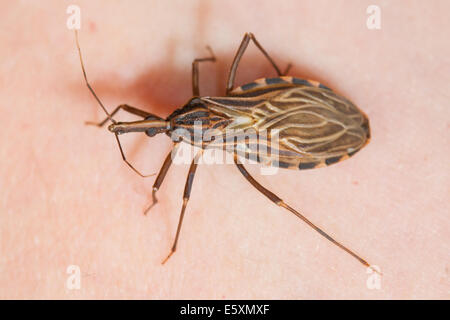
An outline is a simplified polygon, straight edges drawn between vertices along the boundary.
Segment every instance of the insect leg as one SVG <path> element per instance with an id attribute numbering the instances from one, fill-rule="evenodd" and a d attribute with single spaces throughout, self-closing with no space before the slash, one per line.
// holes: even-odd
<path id="1" fill-rule="evenodd" d="M 107 116 L 108 121 L 109 120 L 114 124 L 118 123 L 112 118 L 112 116 L 106 109 L 98 97 L 93 89 L 90 85 L 88 81 L 83 61 L 80 47 L 78 39 L 78 34 L 76 29 L 75 31 L 75 35 L 78 52 L 84 79 L 86 84 L 88 88 L 103 110 Z M 123 161 L 134 171 L 142 177 L 149 177 L 155 174 L 144 175 L 137 170 L 131 163 L 129 163 L 125 156 L 117 134 L 116 132 L 115 137 L 119 147 Z M 133 107 L 128 106 L 128 111 L 142 116 L 146 112 Z M 106 120 L 96 124 L 101 127 L 106 121 Z M 120 110 L 120 106 L 114 110 L 113 114 Z M 121 107 L 124 109 L 126 108 Z"/>
<path id="2" fill-rule="evenodd" d="M 176 248 L 181 228 L 185 212 L 186 207 L 189 200 L 192 187 L 193 181 L 197 167 L 198 160 L 202 153 L 202 151 L 199 151 L 194 158 L 191 164 L 186 182 L 184 192 L 183 199 L 183 203 L 181 212 L 178 225 L 175 239 L 172 247 L 170 252 L 167 257 L 163 260 L 162 264 L 164 264 L 172 255 L 176 250 Z"/>
<path id="3" fill-rule="evenodd" d="M 212 50 L 208 45 L 207 47 L 206 47 L 208 51 L 209 51 L 211 56 L 207 58 L 199 58 L 195 59 L 192 63 L 192 78 L 193 96 L 200 96 L 199 87 L 199 75 L 198 64 L 199 62 L 210 61 L 215 62 L 216 60 L 215 56 Z"/>
<path id="4" fill-rule="evenodd" d="M 144 214 L 147 214 L 150 209 L 155 205 L 156 205 L 158 201 L 156 197 L 156 193 L 159 189 L 172 163 L 172 155 L 175 155 L 178 148 L 178 143 L 175 143 L 174 147 L 173 148 L 169 153 L 166 158 L 162 166 L 154 183 L 152 189 L 152 203 L 144 212 Z"/>
<path id="5" fill-rule="evenodd" d="M 98 123 L 92 122 L 85 122 L 86 124 L 101 127 L 115 114 L 120 110 L 122 109 L 130 113 L 143 117 L 150 115 L 150 114 L 144 111 L 125 104 L 121 105 L 119 105 L 109 116 L 102 121 Z M 154 174 L 145 175 L 143 174 L 134 167 L 126 158 L 124 153 L 119 139 L 117 133 L 115 135 L 116 140 L 118 144 L 121 155 L 124 162 L 135 172 L 142 177 L 146 178 L 147 177 L 153 176 Z"/>
<path id="6" fill-rule="evenodd" d="M 287 67 L 284 73 L 281 72 L 279 68 L 274 61 L 264 49 L 256 39 L 252 33 L 246 33 L 234 58 L 230 71 L 227 83 L 226 93 L 228 94 L 234 87 L 234 82 L 237 69 L 240 61 L 251 39 L 258 48 L 269 61 L 276 71 L 279 77 L 287 73 L 291 66 L 290 63 Z"/>
<path id="7" fill-rule="evenodd" d="M 125 104 L 123 104 L 115 108 L 110 114 L 111 117 L 115 115 L 119 110 L 123 110 L 135 115 L 145 118 L 151 115 L 150 113 Z M 100 127 L 101 127 L 106 124 L 106 123 L 109 119 L 108 117 L 103 120 L 104 121 L 98 122 L 100 123 L 90 121 L 86 121 L 85 124 L 90 125 L 94 125 Z"/>
<path id="8" fill-rule="evenodd" d="M 122 148 L 119 138 L 117 133 L 115 133 L 115 137 L 118 144 L 121 155 L 124 162 L 136 173 L 140 176 L 144 178 L 149 177 L 155 175 L 154 173 L 146 175 L 143 174 L 138 170 L 127 160 Z"/>
<path id="9" fill-rule="evenodd" d="M 235 163 L 239 170 L 243 175 L 254 187 L 268 198 L 273 202 L 279 206 L 284 208 L 288 210 L 294 214 L 305 222 L 311 227 L 328 240 L 348 253 L 358 260 L 362 264 L 365 266 L 370 267 L 370 264 L 365 260 L 360 257 L 352 251 L 341 244 L 335 240 L 326 233 L 321 229 L 315 225 L 300 213 L 283 202 L 283 200 L 257 182 L 249 173 L 242 164 L 239 163 L 237 158 L 235 155 Z"/>

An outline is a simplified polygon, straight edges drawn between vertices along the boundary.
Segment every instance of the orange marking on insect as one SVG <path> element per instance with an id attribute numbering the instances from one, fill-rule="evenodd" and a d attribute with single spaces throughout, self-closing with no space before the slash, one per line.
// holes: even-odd
<path id="1" fill-rule="evenodd" d="M 280 78 L 286 81 L 287 82 L 292 83 L 292 81 L 293 77 L 291 76 L 281 76 Z"/>
<path id="2" fill-rule="evenodd" d="M 315 167 L 316 168 L 322 168 L 327 166 L 325 162 L 323 161 L 319 162 L 318 162 Z"/>
<path id="3" fill-rule="evenodd" d="M 261 78 L 254 81 L 254 83 L 256 83 L 261 86 L 261 85 L 265 85 L 263 86 L 267 85 L 266 80 L 266 78 Z"/>
<path id="4" fill-rule="evenodd" d="M 315 87 L 319 87 L 320 83 L 320 82 L 312 80 L 308 80 L 309 84 L 310 83 Z"/>

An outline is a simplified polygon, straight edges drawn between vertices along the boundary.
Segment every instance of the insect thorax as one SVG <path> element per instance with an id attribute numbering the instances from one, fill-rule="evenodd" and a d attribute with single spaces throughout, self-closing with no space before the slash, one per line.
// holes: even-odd
<path id="1" fill-rule="evenodd" d="M 167 119 L 170 123 L 171 130 L 167 133 L 172 136 L 172 140 L 177 141 L 183 140 L 185 142 L 195 145 L 199 145 L 199 142 L 207 142 L 212 135 L 218 135 L 222 134 L 227 126 L 232 120 L 227 115 L 214 112 L 208 108 L 208 104 L 200 98 L 192 98 L 186 105 L 172 113 Z"/>

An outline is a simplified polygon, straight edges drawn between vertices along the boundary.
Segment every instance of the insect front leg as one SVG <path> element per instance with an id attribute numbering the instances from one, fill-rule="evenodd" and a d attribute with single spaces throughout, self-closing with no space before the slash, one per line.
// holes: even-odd
<path id="1" fill-rule="evenodd" d="M 144 214 L 147 214 L 150 209 L 155 205 L 156 205 L 158 201 L 156 197 L 156 193 L 159 189 L 172 163 L 172 155 L 175 155 L 178 148 L 178 143 L 175 143 L 174 147 L 173 148 L 169 153 L 166 158 L 160 170 L 152 188 L 152 203 L 144 212 Z"/>
<path id="2" fill-rule="evenodd" d="M 236 74 L 237 69 L 240 61 L 244 53 L 247 48 L 251 39 L 257 47 L 269 61 L 276 71 L 278 76 L 282 76 L 288 72 L 292 64 L 288 64 L 286 70 L 282 73 L 279 68 L 274 61 L 260 44 L 252 33 L 246 33 L 234 58 L 230 71 L 227 83 L 226 93 L 228 94 L 234 87 L 234 82 Z"/>
<path id="3" fill-rule="evenodd" d="M 145 178 L 156 175 L 154 173 L 150 174 L 147 175 L 143 174 L 138 170 L 127 160 L 123 150 L 117 133 L 115 133 L 115 137 L 118 144 L 122 159 L 132 170 L 140 176 L 144 178 Z"/>
<path id="4" fill-rule="evenodd" d="M 91 125 L 95 125 L 99 127 L 101 127 L 106 124 L 108 120 L 112 119 L 111 117 L 116 114 L 119 110 L 123 110 L 135 115 L 136 115 L 144 118 L 152 114 L 147 112 L 125 104 L 122 104 L 115 108 L 113 112 L 106 118 L 102 121 L 98 123 L 92 122 L 86 122 L 86 124 Z M 135 172 L 139 175 L 144 178 L 149 177 L 155 175 L 153 174 L 144 175 L 138 170 L 127 160 L 122 147 L 119 139 L 117 133 L 115 135 L 116 140 L 118 144 L 121 155 L 124 162 Z"/>
<path id="5" fill-rule="evenodd" d="M 151 115 L 151 114 L 147 112 L 137 108 L 130 106 L 126 104 L 122 104 L 117 107 L 110 113 L 110 117 L 113 117 L 119 110 L 123 110 L 128 112 L 129 113 L 145 118 Z M 111 118 L 107 117 L 103 120 L 104 121 L 98 122 L 86 121 L 85 124 L 90 125 L 94 125 L 100 127 L 101 127 L 106 124 L 106 122 Z"/>
<path id="6" fill-rule="evenodd" d="M 198 163 L 197 163 L 202 153 L 202 150 L 197 153 L 192 162 L 189 171 L 186 182 L 184 191 L 182 208 L 181 213 L 179 219 L 176 235 L 173 245 L 170 252 L 167 257 L 163 260 L 162 264 L 164 264 L 172 255 L 176 250 L 176 248 L 181 228 L 185 212 L 186 207 L 189 200 L 193 182 Z"/>
<path id="7" fill-rule="evenodd" d="M 103 126 L 106 122 L 108 120 L 115 124 L 116 122 L 112 117 L 112 116 L 107 110 L 102 103 L 89 83 L 86 73 L 83 60 L 79 43 L 77 30 L 75 30 L 75 35 L 76 43 L 79 55 L 80 62 L 85 83 L 88 88 L 103 110 L 107 116 L 107 119 L 99 123 L 94 124 L 100 127 Z M 123 109 L 129 112 L 140 116 L 145 117 L 149 114 L 144 111 L 138 109 L 127 105 L 121 105 L 114 110 L 112 114 L 114 114 L 121 109 Z M 123 161 L 134 171 L 142 177 L 147 177 L 152 176 L 155 174 L 145 175 L 140 172 L 130 163 L 128 161 L 125 156 L 119 139 L 116 132 L 115 137 L 119 147 Z M 88 124 L 93 124 L 93 123 L 88 122 Z"/>
<path id="8" fill-rule="evenodd" d="M 208 52 L 209 51 L 211 56 L 207 58 L 199 58 L 195 59 L 192 63 L 192 80 L 193 96 L 200 96 L 199 85 L 199 76 L 198 63 L 201 62 L 208 61 L 215 62 L 216 58 L 212 50 L 208 45 L 207 48 Z"/>
<path id="9" fill-rule="evenodd" d="M 362 264 L 367 267 L 370 267 L 370 264 L 365 260 L 360 257 L 355 253 L 338 242 L 331 237 L 321 229 L 315 225 L 300 213 L 286 204 L 283 200 L 257 182 L 249 173 L 242 164 L 238 162 L 237 156 L 235 155 L 234 161 L 239 170 L 243 175 L 254 187 L 268 198 L 273 202 L 279 206 L 284 208 L 288 210 L 294 214 L 305 222 L 311 227 L 319 233 L 328 240 L 348 253 L 358 260 Z"/>

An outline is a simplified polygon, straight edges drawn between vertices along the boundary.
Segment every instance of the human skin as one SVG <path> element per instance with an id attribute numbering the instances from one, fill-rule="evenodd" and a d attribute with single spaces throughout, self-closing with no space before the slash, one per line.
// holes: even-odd
<path id="1" fill-rule="evenodd" d="M 142 212 L 150 203 L 154 177 L 142 179 L 122 161 L 113 135 L 107 130 L 84 125 L 85 120 L 100 121 L 105 116 L 83 82 L 73 31 L 66 28 L 68 2 L 58 1 L 2 2 L 0 69 L 1 144 L 0 149 L 0 298 L 67 299 L 87 298 L 204 299 L 449 299 L 449 229 L 450 82 L 449 1 L 394 1 L 289 1 L 275 2 L 233 1 L 132 1 L 73 1 L 81 7 L 82 23 L 79 36 L 88 76 L 100 99 L 110 111 L 124 102 L 165 118 L 191 97 L 191 60 L 209 55 L 204 46 L 211 45 L 218 61 L 200 65 L 201 95 L 223 95 L 229 66 L 244 33 L 252 31 L 282 69 L 291 61 L 290 75 L 320 81 L 353 101 L 369 116 L 373 140 L 353 158 L 329 167 L 313 170 L 279 170 L 276 175 L 262 176 L 258 164 L 247 167 L 257 180 L 347 246 L 381 269 L 380 287 L 370 289 L 366 282 L 371 275 L 359 262 L 314 231 L 292 214 L 272 203 L 250 185 L 232 164 L 199 165 L 176 253 L 161 266 L 173 243 L 189 164 L 172 166 L 158 194 L 159 202 L 145 217 Z M 125 151 L 131 162 L 144 173 L 156 173 L 171 148 L 170 139 L 163 134 L 151 139 L 142 134 L 131 134 L 123 137 Z M 276 74 L 252 43 L 238 70 L 237 85 Z M 368 30 L 366 9 L 371 3 L 381 6 L 381 30 Z M 79 266 L 82 284 L 78 290 L 67 286 L 69 265 Z M 122 112 L 115 116 L 116 120 L 132 119 Z"/>

